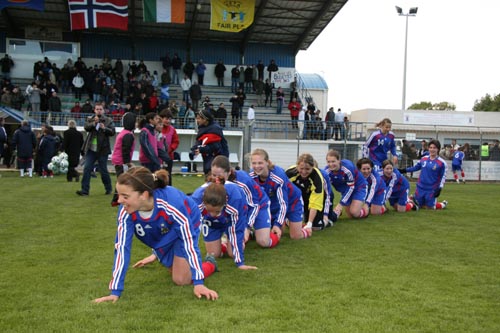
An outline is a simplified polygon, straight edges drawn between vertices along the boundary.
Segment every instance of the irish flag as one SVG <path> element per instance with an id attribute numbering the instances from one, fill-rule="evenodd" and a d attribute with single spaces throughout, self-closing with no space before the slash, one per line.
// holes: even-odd
<path id="1" fill-rule="evenodd" d="M 185 23 L 185 0 L 144 0 L 144 21 L 147 22 L 170 23 Z"/>

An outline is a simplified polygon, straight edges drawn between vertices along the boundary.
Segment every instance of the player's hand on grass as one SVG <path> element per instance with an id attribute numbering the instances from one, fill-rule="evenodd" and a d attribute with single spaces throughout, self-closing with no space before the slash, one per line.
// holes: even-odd
<path id="1" fill-rule="evenodd" d="M 193 290 L 195 295 L 198 299 L 200 299 L 204 296 L 205 297 L 209 300 L 214 300 L 218 299 L 218 294 L 216 291 L 209 289 L 203 285 L 195 285 Z"/>
<path id="2" fill-rule="evenodd" d="M 139 268 L 147 265 L 155 261 L 156 260 L 156 256 L 153 254 L 139 261 L 133 265 L 133 268 Z"/>
<path id="3" fill-rule="evenodd" d="M 119 299 L 119 296 L 113 295 L 109 295 L 107 296 L 106 296 L 99 298 L 93 300 L 93 303 L 97 303 L 110 302 L 116 303 Z"/>

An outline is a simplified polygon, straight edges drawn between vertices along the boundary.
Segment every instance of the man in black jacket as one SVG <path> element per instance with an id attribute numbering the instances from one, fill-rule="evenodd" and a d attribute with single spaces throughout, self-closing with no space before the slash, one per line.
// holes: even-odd
<path id="1" fill-rule="evenodd" d="M 88 117 L 84 127 L 86 132 L 88 132 L 83 149 L 83 154 L 85 158 L 83 176 L 80 190 L 75 193 L 81 196 L 89 196 L 91 173 L 97 161 L 101 178 L 105 188 L 105 194 L 108 195 L 112 193 L 112 188 L 111 179 L 108 171 L 107 164 L 108 157 L 111 152 L 109 136 L 110 137 L 115 135 L 115 130 L 112 119 L 105 116 L 104 113 L 104 107 L 102 103 L 98 102 L 94 108 L 95 116 Z"/>

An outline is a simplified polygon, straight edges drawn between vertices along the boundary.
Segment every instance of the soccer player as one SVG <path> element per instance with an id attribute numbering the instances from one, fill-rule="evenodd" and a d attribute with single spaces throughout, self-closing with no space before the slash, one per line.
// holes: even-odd
<path id="1" fill-rule="evenodd" d="M 227 183 L 223 177 L 215 177 L 208 175 L 208 182 L 199 187 L 191 196 L 193 200 L 197 203 L 202 216 L 202 231 L 205 243 L 207 253 L 216 257 L 220 257 L 222 253 L 222 235 L 227 234 L 229 241 L 227 245 L 227 252 L 233 259 L 238 268 L 242 270 L 258 269 L 254 266 L 245 265 L 244 258 L 245 238 L 247 211 L 246 201 L 241 189 L 235 184 L 229 181 Z"/>
<path id="2" fill-rule="evenodd" d="M 457 183 L 461 183 L 458 177 L 458 173 L 460 170 L 462 181 L 464 184 L 465 182 L 465 175 L 464 171 L 462 167 L 462 163 L 465 156 L 464 152 L 465 146 L 469 144 L 465 144 L 465 145 L 460 147 L 453 153 L 452 166 L 453 177 Z"/>
<path id="3" fill-rule="evenodd" d="M 410 185 L 406 177 L 401 174 L 398 170 L 394 168 L 393 161 L 387 160 L 382 163 L 382 173 L 381 175 L 386 184 L 386 198 L 389 202 L 390 206 L 394 207 L 397 212 L 403 213 L 412 210 L 418 210 L 419 206 L 409 199 L 409 195 Z"/>
<path id="4" fill-rule="evenodd" d="M 274 233 L 270 231 L 271 227 L 271 218 L 269 206 L 270 205 L 269 198 L 262 190 L 258 184 L 243 170 L 236 170 L 232 168 L 227 157 L 220 155 L 212 160 L 211 172 L 213 177 L 224 177 L 225 180 L 233 182 L 241 188 L 245 196 L 246 202 L 248 208 L 247 221 L 248 224 L 245 233 L 245 241 L 248 241 L 252 228 L 254 231 L 254 235 L 257 243 L 262 247 L 267 248 L 271 248 L 275 246 L 279 243 L 279 237 Z"/>
<path id="5" fill-rule="evenodd" d="M 386 192 L 386 185 L 378 172 L 374 170 L 374 164 L 369 158 L 363 158 L 358 160 L 356 165 L 358 169 L 366 180 L 368 184 L 368 189 L 367 196 L 365 200 L 370 209 L 370 214 L 376 215 L 380 215 L 384 214 L 387 210 L 385 206 Z"/>
<path id="6" fill-rule="evenodd" d="M 447 164 L 443 158 L 439 157 L 438 152 L 440 151 L 441 145 L 438 140 L 431 140 L 428 145 L 429 155 L 422 157 L 420 161 L 412 167 L 398 170 L 403 173 L 421 170 L 417 183 L 415 195 L 413 200 L 421 207 L 424 207 L 430 209 L 445 209 L 448 203 L 446 200 L 442 202 L 437 202 L 437 198 L 438 198 L 444 185 L 446 178 Z"/>
<path id="7" fill-rule="evenodd" d="M 331 222 L 329 219 L 329 214 L 324 214 L 327 197 L 323 176 L 320 170 L 315 166 L 316 164 L 312 155 L 308 153 L 304 153 L 299 156 L 296 165 L 292 166 L 286 170 L 286 173 L 291 182 L 297 186 L 301 191 L 302 197 L 304 204 L 304 217 L 307 221 L 312 223 L 312 227 L 314 231 L 319 230 L 332 226 L 337 219 L 336 217 Z"/>
<path id="8" fill-rule="evenodd" d="M 380 170 L 383 162 L 388 158 L 386 153 L 391 152 L 394 165 L 398 165 L 398 159 L 396 150 L 395 135 L 391 130 L 392 126 L 392 120 L 385 118 L 376 125 L 379 129 L 372 133 L 363 146 L 363 157 L 368 158 L 373 161 L 376 171 Z"/>
<path id="9" fill-rule="evenodd" d="M 272 230 L 280 239 L 282 234 L 282 229 L 285 225 L 285 220 L 288 220 L 288 224 L 290 231 L 290 238 L 296 240 L 311 237 L 312 233 L 312 223 L 303 227 L 303 203 L 300 190 L 293 184 L 289 180 L 284 170 L 280 167 L 273 164 L 265 150 L 259 148 L 252 151 L 250 157 L 252 169 L 249 174 L 254 180 L 269 197 L 271 204 L 271 220 Z"/>
<path id="10" fill-rule="evenodd" d="M 341 161 L 340 153 L 335 150 L 329 150 L 326 157 L 327 166 L 324 168 L 327 172 L 329 177 L 329 181 L 336 190 L 341 193 L 341 200 L 334 210 L 341 213 L 343 206 L 349 218 L 365 218 L 369 213 L 369 208 L 365 201 L 367 194 L 367 181 L 361 174 L 351 161 L 343 159 Z"/>
<path id="11" fill-rule="evenodd" d="M 115 255 L 111 281 L 109 285 L 110 295 L 95 299 L 95 303 L 111 301 L 116 302 L 121 297 L 124 287 L 124 281 L 128 269 L 131 253 L 133 235 L 153 250 L 153 254 L 136 263 L 133 267 L 141 267 L 152 262 L 156 259 L 170 271 L 173 282 L 177 285 L 194 285 L 194 293 L 197 298 L 205 297 L 214 300 L 218 298 L 218 293 L 204 286 L 204 278 L 212 274 L 216 269 L 215 258 L 207 256 L 207 262 L 202 263 L 200 251 L 198 244 L 200 228 L 200 214 L 196 203 L 179 190 L 166 185 L 168 174 L 164 169 L 153 173 L 143 166 L 130 169 L 118 177 L 116 188 L 118 192 L 120 206 L 118 211 L 117 226 L 117 233 L 114 247 Z"/>

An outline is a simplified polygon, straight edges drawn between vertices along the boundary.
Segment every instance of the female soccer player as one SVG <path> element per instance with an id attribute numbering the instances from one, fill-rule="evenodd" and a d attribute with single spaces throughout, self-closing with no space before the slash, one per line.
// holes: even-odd
<path id="1" fill-rule="evenodd" d="M 197 189 L 191 196 L 197 204 L 202 216 L 202 231 L 205 243 L 206 251 L 215 257 L 220 257 L 222 253 L 221 238 L 226 233 L 229 239 L 227 252 L 233 259 L 238 268 L 244 270 L 257 269 L 257 267 L 245 265 L 244 258 L 244 249 L 245 245 L 244 238 L 247 225 L 246 219 L 247 215 L 247 208 L 245 199 L 241 189 L 235 184 L 231 182 L 225 182 L 224 177 L 214 177 L 210 175 L 207 182 Z"/>
<path id="2" fill-rule="evenodd" d="M 118 177 L 116 188 L 118 192 L 120 204 L 117 221 L 118 226 L 115 244 L 115 254 L 112 277 L 109 287 L 112 294 L 93 300 L 97 303 L 110 301 L 115 302 L 119 299 L 123 291 L 125 278 L 129 264 L 133 237 L 134 233 L 141 242 L 154 249 L 152 255 L 136 263 L 133 267 L 141 267 L 150 263 L 157 259 L 171 272 L 173 282 L 177 285 L 194 285 L 194 295 L 199 298 L 204 297 L 214 300 L 218 298 L 218 293 L 204 286 L 204 278 L 212 274 L 216 269 L 215 259 L 207 256 L 207 261 L 202 264 L 200 250 L 198 246 L 200 223 L 200 214 L 196 203 L 179 190 L 166 185 L 169 176 L 165 170 L 160 170 L 154 173 L 143 167 L 130 169 Z"/>
<path id="3" fill-rule="evenodd" d="M 333 219 L 335 220 L 330 222 L 328 213 L 324 214 L 327 197 L 323 176 L 320 170 L 315 165 L 315 161 L 312 155 L 307 153 L 299 155 L 296 165 L 292 166 L 286 170 L 286 173 L 291 182 L 297 186 L 301 190 L 302 198 L 304 205 L 304 217 L 307 221 L 312 223 L 313 230 L 320 230 L 333 225 L 337 218 Z"/>
<path id="4" fill-rule="evenodd" d="M 295 240 L 307 238 L 312 235 L 312 223 L 303 227 L 303 203 L 300 190 L 293 184 L 289 180 L 284 170 L 280 167 L 273 164 L 269 159 L 268 153 L 262 149 L 254 149 L 250 155 L 252 169 L 249 175 L 262 189 L 267 194 L 270 199 L 271 205 L 271 220 L 272 230 L 280 239 L 282 234 L 282 229 L 285 223 L 287 219 L 290 231 L 290 238 Z"/>
<path id="5" fill-rule="evenodd" d="M 443 158 L 439 157 L 438 152 L 440 151 L 441 145 L 438 140 L 431 140 L 428 145 L 429 155 L 422 157 L 420 161 L 412 167 L 400 170 L 399 171 L 404 173 L 409 172 L 413 172 L 421 170 L 417 183 L 415 195 L 413 199 L 420 207 L 424 207 L 430 209 L 444 209 L 447 205 L 448 201 L 438 202 L 436 201 L 439 196 L 446 180 L 447 164 Z"/>
<path id="6" fill-rule="evenodd" d="M 461 183 L 458 177 L 458 172 L 460 171 L 463 184 L 464 182 L 465 184 L 465 175 L 464 171 L 462 167 L 462 163 L 464 159 L 465 156 L 464 151 L 466 148 L 467 142 L 465 145 L 460 147 L 453 153 L 452 166 L 452 170 L 454 178 L 457 183 Z"/>
<path id="7" fill-rule="evenodd" d="M 391 119 L 385 118 L 376 125 L 379 129 L 372 133 L 363 146 L 363 157 L 368 158 L 373 161 L 376 171 L 380 169 L 383 161 L 387 160 L 387 153 L 391 152 L 394 165 L 398 165 L 398 159 L 396 150 L 395 135 L 391 130 L 392 126 Z"/>
<path id="8" fill-rule="evenodd" d="M 339 151 L 334 150 L 329 150 L 326 157 L 327 166 L 324 168 L 328 173 L 330 183 L 342 195 L 340 202 L 336 205 L 335 211 L 341 212 L 344 206 L 348 217 L 355 218 L 363 218 L 367 216 L 369 212 L 369 208 L 365 201 L 367 193 L 367 181 L 360 173 L 351 161 L 343 159 L 341 160 Z"/>
<path id="9" fill-rule="evenodd" d="M 279 243 L 279 237 L 274 233 L 270 232 L 271 226 L 271 220 L 269 206 L 270 202 L 268 197 L 249 175 L 245 171 L 232 168 L 227 157 L 219 155 L 215 157 L 212 163 L 211 170 L 212 176 L 217 177 L 222 177 L 227 181 L 233 182 L 241 188 L 245 196 L 248 208 L 247 221 L 248 224 L 245 233 L 245 241 L 249 240 L 250 230 L 253 229 L 256 242 L 262 247 L 267 248 L 271 248 L 275 246 Z"/>
<path id="10" fill-rule="evenodd" d="M 357 167 L 367 181 L 368 185 L 368 189 L 367 196 L 365 200 L 370 209 L 370 214 L 377 215 L 381 215 L 387 211 L 385 206 L 386 192 L 386 185 L 378 172 L 374 170 L 374 164 L 369 158 L 363 158 L 357 161 Z"/>
<path id="11" fill-rule="evenodd" d="M 412 210 L 418 210 L 419 206 L 409 199 L 409 195 L 410 185 L 408 181 L 398 170 L 394 168 L 393 161 L 387 160 L 382 163 L 382 178 L 385 182 L 387 187 L 386 192 L 386 197 L 389 201 L 389 204 L 398 212 L 404 212 Z"/>

